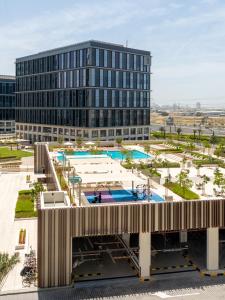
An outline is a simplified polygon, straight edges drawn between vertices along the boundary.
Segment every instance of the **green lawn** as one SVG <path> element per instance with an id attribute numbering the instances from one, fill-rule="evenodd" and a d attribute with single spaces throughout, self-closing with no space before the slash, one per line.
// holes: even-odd
<path id="1" fill-rule="evenodd" d="M 199 195 L 195 193 L 189 189 L 183 189 L 178 183 L 174 183 L 170 182 L 171 183 L 166 183 L 165 186 L 166 187 L 176 194 L 187 200 L 190 200 L 199 199 Z"/>
<path id="2" fill-rule="evenodd" d="M 5 159 L 9 158 L 16 159 L 21 159 L 22 157 L 26 157 L 33 156 L 33 153 L 25 151 L 19 150 L 10 150 L 10 148 L 6 147 L 0 147 L 0 159 Z"/>
<path id="3" fill-rule="evenodd" d="M 37 215 L 37 211 L 34 211 L 34 204 L 33 200 L 31 196 L 31 191 L 27 190 L 22 190 L 24 191 L 20 191 L 18 197 L 15 212 L 15 217 L 18 218 L 25 218 L 36 217 Z"/>

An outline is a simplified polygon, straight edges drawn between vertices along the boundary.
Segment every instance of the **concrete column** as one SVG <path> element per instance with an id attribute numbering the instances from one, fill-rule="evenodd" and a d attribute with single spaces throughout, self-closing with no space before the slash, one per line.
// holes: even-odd
<path id="1" fill-rule="evenodd" d="M 187 232 L 185 229 L 184 231 L 180 231 L 179 234 L 180 243 L 187 243 Z"/>
<path id="2" fill-rule="evenodd" d="M 219 229 L 217 228 L 208 228 L 207 231 L 207 270 L 213 271 L 214 270 L 218 270 L 219 268 Z"/>
<path id="3" fill-rule="evenodd" d="M 142 280 L 151 278 L 150 277 L 150 273 L 151 257 L 151 233 L 141 233 L 140 231 L 139 236 L 139 259 L 140 273 L 140 277 Z"/>
<path id="4" fill-rule="evenodd" d="M 125 242 L 128 247 L 130 247 L 130 234 L 128 233 L 124 233 L 123 235 L 122 233 L 122 238 L 124 242 Z"/>

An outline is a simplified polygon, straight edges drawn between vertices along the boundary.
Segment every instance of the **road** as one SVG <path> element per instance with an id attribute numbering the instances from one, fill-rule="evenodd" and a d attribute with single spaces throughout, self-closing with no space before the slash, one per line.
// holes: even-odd
<path id="1" fill-rule="evenodd" d="M 198 131 L 199 127 L 198 126 L 194 127 L 195 126 L 167 126 L 156 124 L 151 124 L 151 131 L 160 131 L 160 127 L 164 127 L 165 128 L 167 133 L 169 133 L 171 129 L 171 133 L 177 133 L 177 128 L 179 127 L 182 129 L 182 133 L 193 134 L 193 131 L 195 128 L 196 132 L 196 136 L 198 135 Z M 216 136 L 225 136 L 225 129 L 221 129 L 215 128 L 212 130 L 213 129 L 208 129 L 203 126 L 201 126 L 201 135 L 212 135 L 213 131 Z"/>
<path id="2" fill-rule="evenodd" d="M 189 300 L 225 299 L 225 277 L 200 277 L 197 271 L 189 273 L 181 273 L 177 274 L 156 276 L 152 277 L 151 281 L 142 283 L 137 278 L 125 279 L 109 280 L 94 282 L 88 282 L 80 284 L 73 288 L 50 289 L 37 292 L 23 294 L 9 295 L 0 296 L 0 300 L 48 300 L 52 299 L 56 300 L 85 299 L 106 299 L 114 300 L 118 299 L 135 300 L 135 299 L 142 300 L 152 300 L 169 299 L 171 298 L 176 300 L 180 299 Z"/>

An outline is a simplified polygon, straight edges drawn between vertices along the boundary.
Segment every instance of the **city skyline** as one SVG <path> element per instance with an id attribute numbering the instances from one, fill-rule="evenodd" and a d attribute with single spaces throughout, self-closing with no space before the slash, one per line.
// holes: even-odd
<path id="1" fill-rule="evenodd" d="M 151 50 L 153 56 L 152 97 L 154 102 L 165 104 L 170 98 L 175 102 L 184 104 L 199 101 L 204 105 L 223 105 L 225 97 L 225 88 L 223 84 L 223 78 L 225 74 L 223 42 L 225 23 L 225 4 L 219 0 L 202 0 L 197 3 L 192 0 L 187 3 L 173 0 L 172 1 L 156 0 L 139 2 L 123 0 L 110 2 L 102 1 L 78 1 L 74 2 L 69 0 L 63 2 L 57 1 L 48 1 L 47 3 L 42 0 L 37 3 L 30 3 L 26 0 L 22 0 L 18 3 L 12 3 L 2 0 L 0 4 L 0 31 L 1 37 L 0 54 L 1 74 L 14 74 L 14 64 L 16 58 L 53 48 L 93 39 L 126 45 L 127 40 L 129 47 Z"/>

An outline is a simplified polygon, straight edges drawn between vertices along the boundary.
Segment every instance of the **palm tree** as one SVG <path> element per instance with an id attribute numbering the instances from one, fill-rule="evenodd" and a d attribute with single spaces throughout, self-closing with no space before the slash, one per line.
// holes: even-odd
<path id="1" fill-rule="evenodd" d="M 203 181 L 202 182 L 202 195 L 205 195 L 205 186 L 210 180 L 210 178 L 208 176 L 204 175 L 201 177 Z"/>
<path id="2" fill-rule="evenodd" d="M 150 144 L 146 144 L 144 147 L 144 150 L 148 155 L 150 151 Z"/>
<path id="3" fill-rule="evenodd" d="M 155 160 L 157 161 L 158 159 L 159 154 L 160 156 L 160 152 L 161 151 L 157 150 L 154 152 L 155 156 Z"/>
<path id="4" fill-rule="evenodd" d="M 116 138 L 116 142 L 118 147 L 121 147 L 123 141 L 121 137 L 117 137 L 119 138 Z"/>
<path id="5" fill-rule="evenodd" d="M 201 135 L 201 131 L 202 131 L 200 127 L 199 126 L 198 133 L 198 137 L 200 141 Z"/>
<path id="6" fill-rule="evenodd" d="M 203 143 L 204 149 L 204 153 L 206 148 L 208 149 L 208 156 L 210 152 L 211 145 L 208 141 L 204 141 Z"/>
<path id="7" fill-rule="evenodd" d="M 195 129 L 193 129 L 194 141 L 196 138 L 196 134 L 197 130 Z"/>
<path id="8" fill-rule="evenodd" d="M 82 145 L 83 141 L 82 137 L 79 137 L 79 135 L 76 139 L 76 144 L 79 149 Z"/>
<path id="9" fill-rule="evenodd" d="M 162 133 L 165 140 L 166 134 L 166 130 L 164 126 L 161 126 L 160 129 L 161 135 Z"/>
<path id="10" fill-rule="evenodd" d="M 187 161 L 187 156 L 186 158 L 185 154 L 182 160 L 182 169 L 186 168 L 185 167 L 185 165 Z"/>
<path id="11" fill-rule="evenodd" d="M 63 136 L 59 136 L 58 139 L 58 144 L 61 145 L 63 144 L 64 140 Z"/>
<path id="12" fill-rule="evenodd" d="M 180 135 L 182 131 L 181 127 L 178 127 L 177 130 L 178 137 L 180 140 Z"/>
<path id="13" fill-rule="evenodd" d="M 126 160 L 127 155 L 128 157 L 129 152 L 130 151 L 124 148 L 121 150 L 122 158 L 122 163 L 125 157 Z"/>

